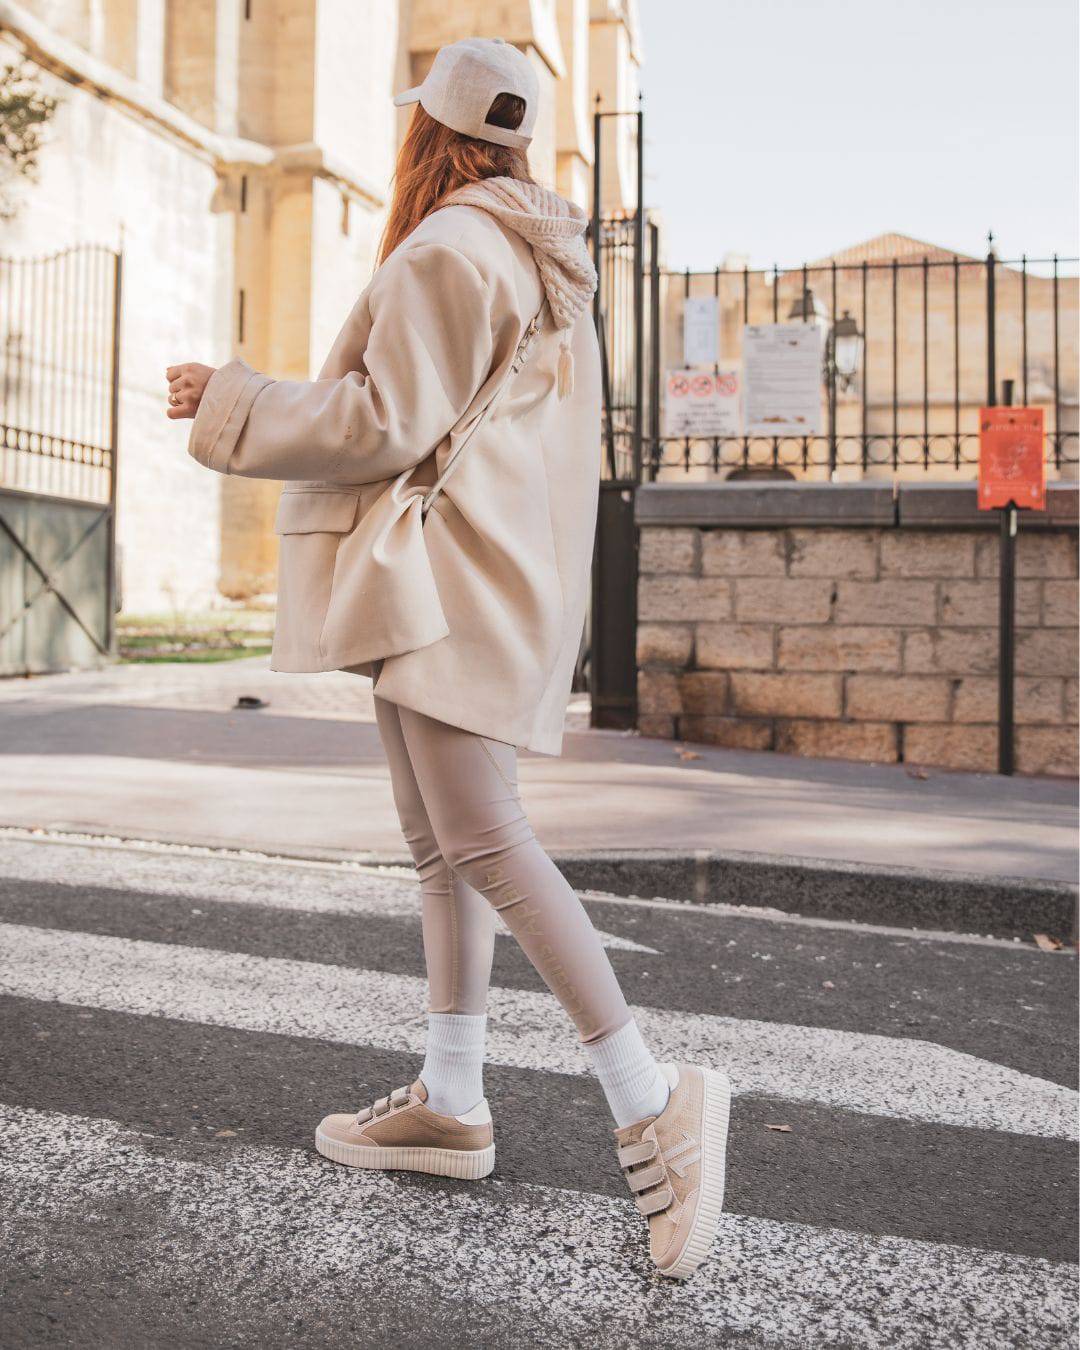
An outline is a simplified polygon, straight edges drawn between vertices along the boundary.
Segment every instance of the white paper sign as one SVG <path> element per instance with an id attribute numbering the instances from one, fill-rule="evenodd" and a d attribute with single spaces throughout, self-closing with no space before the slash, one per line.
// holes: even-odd
<path id="1" fill-rule="evenodd" d="M 728 369 L 715 372 L 686 369 L 669 371 L 667 375 L 664 411 L 664 435 L 669 437 L 700 438 L 740 435 L 739 403 L 740 381 L 738 369 Z"/>
<path id="2" fill-rule="evenodd" d="M 687 297 L 684 302 L 683 318 L 684 336 L 684 366 L 713 365 L 718 361 L 718 334 L 719 314 L 716 296 L 696 298 Z"/>
<path id="3" fill-rule="evenodd" d="M 792 435 L 821 435 L 822 405 L 822 334 L 818 325 L 806 323 L 746 325 L 743 331 L 743 348 L 746 394 L 746 434 L 775 436 Z"/>

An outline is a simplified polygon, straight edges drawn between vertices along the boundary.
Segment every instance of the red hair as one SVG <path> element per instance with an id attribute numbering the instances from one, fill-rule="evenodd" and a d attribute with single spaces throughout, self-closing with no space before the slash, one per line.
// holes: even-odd
<path id="1" fill-rule="evenodd" d="M 532 183 L 525 149 L 503 146 L 460 134 L 434 120 L 418 103 L 396 161 L 393 196 L 379 251 L 380 264 L 448 195 L 462 186 L 488 178 L 505 176 Z M 486 119 L 491 124 L 512 130 L 519 126 L 525 111 L 524 102 L 514 94 L 498 94 Z"/>

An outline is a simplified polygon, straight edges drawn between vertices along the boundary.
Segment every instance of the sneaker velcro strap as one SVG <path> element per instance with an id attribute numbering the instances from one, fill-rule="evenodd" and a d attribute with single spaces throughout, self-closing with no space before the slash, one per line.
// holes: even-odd
<path id="1" fill-rule="evenodd" d="M 373 1113 L 372 1108 L 368 1107 L 359 1112 L 356 1118 L 356 1124 L 361 1125 L 366 1123 L 372 1119 Z"/>
<path id="2" fill-rule="evenodd" d="M 641 1192 L 665 1180 L 664 1168 L 658 1163 L 651 1166 L 643 1168 L 637 1171 L 629 1171 L 625 1173 L 630 1189 L 635 1192 Z"/>
<path id="3" fill-rule="evenodd" d="M 674 1197 L 672 1190 L 667 1185 L 663 1188 L 638 1196 L 636 1200 L 637 1207 L 643 1215 L 648 1216 L 668 1208 L 673 1201 Z"/>
<path id="4" fill-rule="evenodd" d="M 390 1106 L 388 1097 L 384 1097 L 377 1100 L 371 1109 L 374 1115 L 378 1116 L 387 1112 Z"/>
<path id="5" fill-rule="evenodd" d="M 643 1162 L 650 1161 L 657 1156 L 658 1146 L 655 1140 L 643 1140 L 632 1144 L 623 1146 L 618 1149 L 618 1161 L 621 1167 L 625 1168 Z"/>
<path id="6" fill-rule="evenodd" d="M 394 1090 L 390 1095 L 389 1101 L 392 1107 L 398 1107 L 407 1103 L 410 1097 L 409 1089 L 404 1087 Z"/>

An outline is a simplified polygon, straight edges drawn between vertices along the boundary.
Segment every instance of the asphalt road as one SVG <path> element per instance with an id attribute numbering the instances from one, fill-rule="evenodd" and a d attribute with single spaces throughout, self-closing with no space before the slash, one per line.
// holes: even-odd
<path id="1" fill-rule="evenodd" d="M 0 1340 L 5 1346 L 158 1347 L 565 1347 L 1061 1347 L 1074 1341 L 1076 1289 L 1076 960 L 1023 945 L 605 897 L 586 900 L 647 1036 L 663 1056 L 725 1066 L 735 1086 L 727 1211 L 711 1257 L 690 1283 L 675 1287 L 650 1272 L 643 1228 L 622 1185 L 603 1104 L 565 1018 L 507 935 L 496 944 L 486 1086 L 496 1119 L 497 1171 L 478 1184 L 346 1171 L 313 1154 L 312 1128 L 325 1111 L 356 1108 L 413 1077 L 422 1058 L 424 985 L 415 883 L 407 874 L 161 847 L 113 846 L 0 832 Z"/>

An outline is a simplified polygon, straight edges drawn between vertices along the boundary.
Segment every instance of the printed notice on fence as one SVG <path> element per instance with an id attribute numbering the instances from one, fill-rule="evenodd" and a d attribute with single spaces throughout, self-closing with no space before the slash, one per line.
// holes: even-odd
<path id="1" fill-rule="evenodd" d="M 684 301 L 683 318 L 684 342 L 684 365 L 688 367 L 696 365 L 714 365 L 718 359 L 718 335 L 719 317 L 718 302 L 715 296 L 693 298 L 688 296 Z"/>
<path id="2" fill-rule="evenodd" d="M 806 436 L 822 434 L 822 334 L 817 325 L 806 323 L 786 324 L 746 325 L 743 330 L 746 433 L 750 435 L 785 436 L 790 435 Z"/>
<path id="3" fill-rule="evenodd" d="M 740 435 L 739 399 L 740 383 L 738 369 L 727 369 L 714 372 L 685 369 L 668 371 L 664 409 L 664 436 L 678 438 L 702 438 Z"/>

